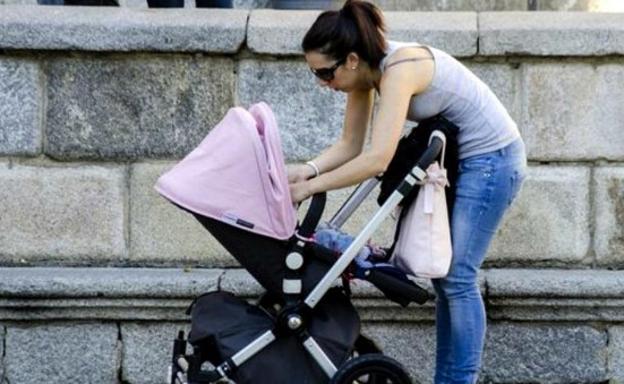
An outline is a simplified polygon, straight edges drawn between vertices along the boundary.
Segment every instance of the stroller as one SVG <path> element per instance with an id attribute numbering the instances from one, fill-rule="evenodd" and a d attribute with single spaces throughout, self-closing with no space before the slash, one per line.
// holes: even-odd
<path id="1" fill-rule="evenodd" d="M 259 102 L 248 109 L 232 108 L 196 149 L 160 178 L 155 187 L 158 192 L 180 208 L 192 214 L 265 289 L 265 293 L 254 305 L 225 291 L 210 292 L 196 298 L 187 311 L 191 318 L 191 328 L 187 339 L 181 330 L 174 342 L 169 379 L 171 384 L 234 383 L 298 384 L 339 383 L 403 384 L 412 382 L 406 370 L 399 362 L 384 355 L 375 343 L 360 333 L 360 319 L 349 298 L 347 275 L 368 281 L 378 288 L 390 299 L 404 306 L 412 302 L 423 304 L 434 296 L 416 284 L 411 277 L 388 263 L 355 263 L 354 259 L 380 224 L 426 175 L 424 171 L 437 157 L 444 143 L 437 132 L 418 160 L 365 227 L 341 254 L 317 244 L 314 235 L 325 206 L 326 193 L 314 195 L 302 223 L 297 225 L 296 211 L 290 198 L 276 121 L 269 106 Z M 364 182 L 355 190 L 330 221 L 330 226 L 339 229 L 382 179 L 378 177 Z M 335 283 L 342 277 L 343 287 Z M 188 354 L 188 343 L 193 349 Z"/>

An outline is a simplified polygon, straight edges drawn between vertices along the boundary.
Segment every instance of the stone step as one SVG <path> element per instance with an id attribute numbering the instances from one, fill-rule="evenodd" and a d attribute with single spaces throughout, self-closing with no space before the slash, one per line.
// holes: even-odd
<path id="1" fill-rule="evenodd" d="M 242 270 L 194 269 L 104 268 L 0 268 L 0 376 L 20 384 L 82 382 L 115 384 L 118 378 L 131 383 L 163 383 L 172 342 L 179 329 L 188 330 L 188 318 L 183 313 L 194 295 L 219 288 L 229 290 L 245 297 L 254 297 L 261 292 L 260 287 Z M 490 269 L 483 271 L 480 284 L 488 307 L 488 328 L 481 381 L 493 383 L 553 383 L 618 381 L 624 379 L 624 329 L 620 325 L 623 319 L 624 271 L 588 270 L 536 270 Z M 435 332 L 431 305 L 402 308 L 388 303 L 377 291 L 367 284 L 356 284 L 354 301 L 364 321 L 363 332 L 375 339 L 387 354 L 401 361 L 419 382 L 431 383 L 435 358 Z"/>
<path id="2" fill-rule="evenodd" d="M 248 298 L 256 298 L 264 291 L 246 271 L 239 269 L 112 268 L 39 268 L 0 268 L 0 320 L 14 320 L 27 321 L 60 319 L 151 320 L 183 321 L 187 319 L 184 311 L 193 298 L 203 293 L 220 289 Z M 543 269 L 486 269 L 481 273 L 480 286 L 492 321 L 544 321 L 613 322 L 624 321 L 624 271 Z M 367 282 L 357 280 L 352 283 L 356 306 L 361 309 L 363 318 L 368 321 L 388 321 L 417 322 L 433 320 L 432 302 L 422 306 L 412 305 L 405 309 L 385 299 L 379 291 Z M 434 292 L 428 280 L 420 279 L 421 285 Z"/>

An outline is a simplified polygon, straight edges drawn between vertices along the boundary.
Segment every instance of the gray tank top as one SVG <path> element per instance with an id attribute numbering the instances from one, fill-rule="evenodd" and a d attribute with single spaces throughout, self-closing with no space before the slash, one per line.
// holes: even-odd
<path id="1" fill-rule="evenodd" d="M 460 128 L 458 136 L 459 158 L 461 159 L 501 149 L 520 137 L 517 126 L 503 105 L 489 87 L 458 61 L 443 51 L 416 43 L 402 43 L 388 40 L 388 49 L 384 58 L 380 64 L 380 71 L 384 72 L 388 60 L 396 50 L 404 47 L 417 46 L 428 49 L 434 58 L 435 68 L 432 82 L 425 91 L 412 97 L 408 110 L 407 116 L 408 120 L 416 122 L 440 114 Z"/>

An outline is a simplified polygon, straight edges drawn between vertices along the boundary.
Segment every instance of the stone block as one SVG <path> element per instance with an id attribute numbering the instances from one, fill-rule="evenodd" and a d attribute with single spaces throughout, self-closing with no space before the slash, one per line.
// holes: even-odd
<path id="1" fill-rule="evenodd" d="M 41 76 L 38 63 L 33 60 L 0 56 L 0 155 L 35 155 L 41 152 L 42 142 L 42 118 L 43 92 L 40 80 Z"/>
<path id="2" fill-rule="evenodd" d="M 203 293 L 217 289 L 223 271 L 211 269 L 203 270 L 196 269 L 138 268 L 0 268 L 0 320 L 25 321 L 50 320 L 105 321 L 147 320 L 166 321 L 186 321 L 185 311 L 193 298 Z"/>
<path id="3" fill-rule="evenodd" d="M 124 202 L 126 194 L 123 167 L 86 166 L 73 167 L 22 165 L 10 163 L 0 163 L 0 183 L 4 186 L 0 190 L 0 238 L 4 263 L 33 262 L 52 261 L 71 264 L 93 264 L 123 260 L 126 255 L 126 230 Z"/>
<path id="4" fill-rule="evenodd" d="M 385 11 L 424 11 L 428 12 L 435 11 L 443 11 L 447 12 L 452 11 L 474 11 L 478 12 L 487 11 L 499 11 L 506 10 L 510 11 L 527 10 L 527 0 L 459 0 L 455 1 L 437 0 L 420 0 L 416 1 L 410 0 L 373 0 L 371 1 Z"/>
<path id="5" fill-rule="evenodd" d="M 490 325 L 486 337 L 486 345 L 483 358 L 482 381 L 487 382 L 522 383 L 535 382 L 544 383 L 599 382 L 607 379 L 607 337 L 605 332 L 588 326 L 548 324 L 548 325 L 502 323 Z"/>
<path id="6" fill-rule="evenodd" d="M 187 334 L 190 327 L 184 323 L 142 323 L 125 323 L 121 325 L 121 335 L 123 344 L 122 363 L 122 380 L 129 383 L 138 384 L 151 384 L 160 383 L 165 384 L 170 382 L 167 378 L 168 368 L 171 364 L 171 356 L 174 339 L 177 337 L 178 331 L 183 330 Z M 189 347 L 187 353 L 193 352 Z"/>
<path id="7" fill-rule="evenodd" d="M 624 128 L 624 111 L 621 107 L 624 103 L 624 90 L 619 86 L 624 80 L 624 69 L 621 65 L 609 64 L 594 65 L 578 63 L 546 63 L 525 65 L 525 80 L 526 104 L 521 128 L 524 134 L 531 159 L 540 160 L 592 160 L 597 159 L 624 160 L 624 137 L 621 133 Z"/>
<path id="8" fill-rule="evenodd" d="M 533 265 L 537 262 L 556 264 L 575 264 L 587 262 L 590 240 L 589 168 L 570 166 L 533 166 L 528 169 L 528 175 L 516 200 L 506 214 L 490 248 L 488 261 L 498 264 L 516 263 Z"/>
<path id="9" fill-rule="evenodd" d="M 222 271 L 209 269 L 208 270 L 194 269 L 184 270 L 159 268 L 155 269 L 141 268 L 97 268 L 93 267 L 83 268 L 16 268 L 0 268 L 0 297 L 43 298 L 180 298 L 192 297 L 217 288 Z"/>
<path id="10" fill-rule="evenodd" d="M 83 321 L 183 321 L 187 319 L 186 311 L 193 297 L 177 298 L 164 298 L 156 296 L 155 298 L 144 298 L 140 297 L 126 298 L 71 298 L 0 298 L 0 319 L 9 321 L 44 321 L 48 322 L 58 320 L 68 321 L 72 320 Z"/>
<path id="11" fill-rule="evenodd" d="M 599 264 L 606 265 L 612 265 L 616 267 L 621 267 L 624 262 L 624 167 L 597 167 L 594 173 L 594 199 L 595 219 L 594 242 L 596 257 Z"/>
<path id="12" fill-rule="evenodd" d="M 220 290 L 228 291 L 240 296 L 256 298 L 264 292 L 264 288 L 244 269 L 230 269 L 225 272 L 220 280 L 219 287 Z"/>
<path id="13" fill-rule="evenodd" d="M 322 150 L 333 143 L 339 136 L 342 129 L 344 110 L 346 99 L 345 95 L 320 86 L 303 60 L 299 59 L 295 61 L 266 61 L 244 60 L 240 63 L 238 85 L 238 98 L 241 104 L 247 107 L 256 102 L 265 101 L 273 108 L 279 127 L 286 161 L 307 160 L 315 156 Z"/>
<path id="14" fill-rule="evenodd" d="M 310 27 L 321 12 L 315 10 L 294 12 L 286 10 L 255 10 L 250 13 L 247 35 L 247 44 L 250 50 L 257 53 L 266 53 L 276 55 L 290 55 L 295 54 L 302 55 L 301 43 L 305 34 Z M 281 21 L 278 23 L 274 22 L 277 20 Z"/>
<path id="15" fill-rule="evenodd" d="M 608 376 L 610 380 L 610 383 L 618 384 L 624 382 L 624 327 L 620 326 L 613 326 L 608 329 L 609 344 L 609 359 L 608 366 L 609 372 Z"/>
<path id="16" fill-rule="evenodd" d="M 580 299 L 585 298 L 605 298 L 618 299 L 624 295 L 624 272 L 620 271 L 598 270 L 543 269 L 542 269 L 531 268 L 533 269 L 492 269 L 485 271 L 489 297 L 565 298 L 563 297 Z"/>
<path id="17" fill-rule="evenodd" d="M 38 4 L 37 0 L 0 0 L 0 5 L 36 5 Z"/>
<path id="18" fill-rule="evenodd" d="M 114 384 L 118 383 L 117 371 L 120 364 L 120 352 L 121 346 L 118 340 L 118 328 L 113 324 L 99 324 L 59 323 L 43 325 L 17 325 L 8 327 L 6 338 L 6 380 L 11 383 L 29 384 L 44 383 L 54 384 L 81 383 L 91 383 Z"/>
<path id="19" fill-rule="evenodd" d="M 413 41 L 441 49 L 454 56 L 461 57 L 477 55 L 477 42 L 478 38 L 477 21 L 477 14 L 472 12 L 421 13 L 417 12 L 385 12 L 389 39 L 409 42 Z"/>
<path id="20" fill-rule="evenodd" d="M 228 9 L 199 9 L 189 12 L 182 9 L 151 10 L 122 7 L 40 7 L 35 9 L 30 6 L 13 6 L 4 8 L 0 16 L 0 29 L 3 33 L 0 37 L 0 47 L 15 49 L 51 50 L 106 51 L 151 51 L 237 53 L 245 38 L 248 11 Z"/>
<path id="21" fill-rule="evenodd" d="M 433 382 L 433 378 L 435 366 L 435 328 L 427 323 L 419 323 L 415 324 L 403 323 L 389 323 L 385 324 L 373 323 L 364 323 L 362 333 L 377 342 L 385 354 L 400 362 L 409 372 L 414 382 L 425 384 L 429 384 Z"/>
<path id="22" fill-rule="evenodd" d="M 443 49 L 456 56 L 471 56 L 477 53 L 477 32 L 476 13 L 447 13 L 443 14 L 426 13 L 385 12 L 385 16 L 389 32 L 388 37 L 392 39 L 411 41 L 416 41 Z M 278 10 L 253 10 L 250 17 L 247 42 L 249 47 L 253 52 L 277 55 L 285 55 L 302 54 L 301 43 L 305 34 L 319 15 L 320 11 L 301 11 L 297 12 Z M 276 24 L 275 20 L 280 20 L 280 24 Z"/>
<path id="23" fill-rule="evenodd" d="M 464 64 L 478 77 L 489 86 L 509 112 L 514 121 L 519 125 L 522 117 L 522 98 L 522 85 L 521 81 L 522 75 L 521 71 L 518 66 L 506 64 L 469 62 Z"/>
<path id="24" fill-rule="evenodd" d="M 624 315 L 622 295 L 624 294 L 624 273 L 620 271 L 596 270 L 542 269 L 491 269 L 486 271 L 488 311 L 488 316 L 493 320 L 532 321 L 550 321 L 587 322 L 591 321 L 616 322 L 623 320 Z"/>
<path id="25" fill-rule="evenodd" d="M 624 13 L 556 12 L 484 12 L 479 14 L 479 54 L 488 56 L 493 55 L 577 56 L 607 55 L 624 53 Z"/>
<path id="26" fill-rule="evenodd" d="M 192 150 L 233 104 L 234 70 L 232 60 L 197 56 L 85 56 L 51 59 L 48 65 L 48 102 L 46 126 L 47 142 L 45 150 L 52 157 L 65 160 L 83 158 L 100 160 L 175 157 L 181 157 Z"/>
<path id="27" fill-rule="evenodd" d="M 248 9 L 265 8 L 271 8 L 272 4 L 272 0 L 233 0 L 233 7 L 236 8 Z"/>
<path id="28" fill-rule="evenodd" d="M 135 8 L 147 9 L 148 8 L 147 1 L 143 0 L 118 0 L 119 2 L 120 7 Z M 185 8 L 188 2 L 185 1 Z"/>
<path id="29" fill-rule="evenodd" d="M 617 1 L 589 0 L 542 0 L 537 2 L 537 10 L 544 11 L 584 11 L 597 12 L 614 11 L 619 9 L 620 12 L 623 9 L 621 5 L 615 5 Z"/>
<path id="30" fill-rule="evenodd" d="M 174 205 L 157 193 L 154 186 L 158 178 L 172 167 L 173 163 L 157 163 L 133 163 L 131 174 L 130 191 L 130 263 L 143 265 L 147 264 L 223 266 L 233 266 L 238 264 L 228 253 L 192 215 Z"/>

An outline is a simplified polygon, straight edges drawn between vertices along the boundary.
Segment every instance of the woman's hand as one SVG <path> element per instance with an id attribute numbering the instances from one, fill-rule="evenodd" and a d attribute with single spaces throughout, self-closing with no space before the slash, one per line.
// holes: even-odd
<path id="1" fill-rule="evenodd" d="M 302 182 L 307 180 L 315 176 L 315 172 L 313 168 L 306 164 L 287 164 L 287 170 L 288 182 L 289 184 Z"/>
<path id="2" fill-rule="evenodd" d="M 310 182 L 306 181 L 302 181 L 300 182 L 290 183 L 289 185 L 291 198 L 294 203 L 299 203 L 309 197 L 313 194 L 311 187 Z"/>

